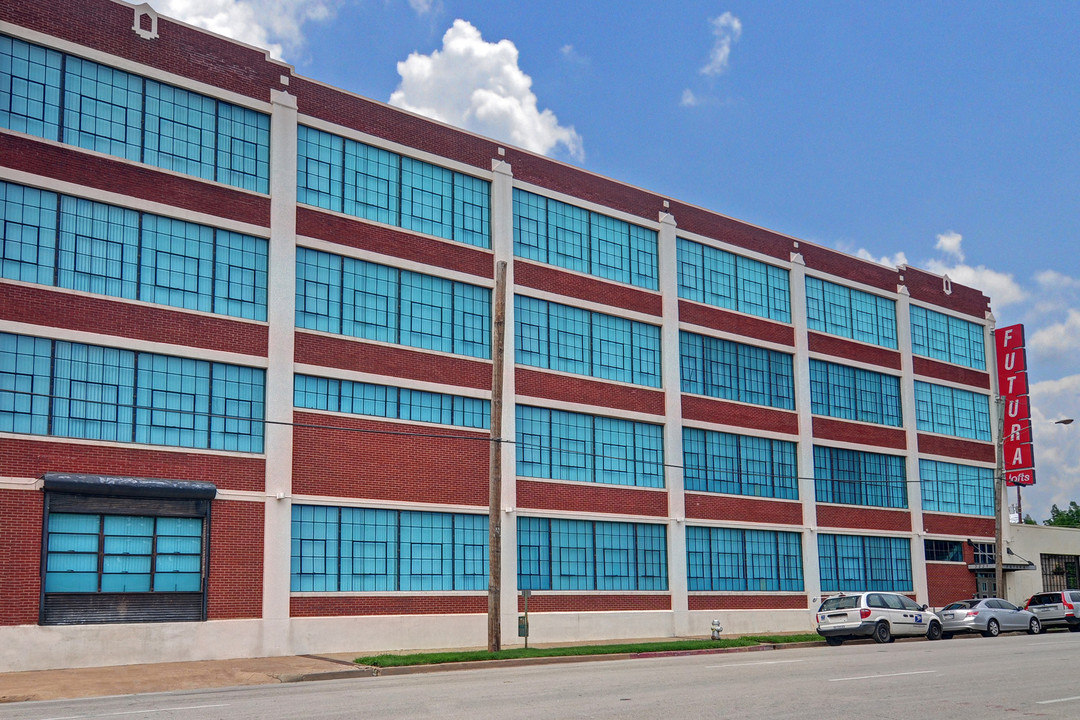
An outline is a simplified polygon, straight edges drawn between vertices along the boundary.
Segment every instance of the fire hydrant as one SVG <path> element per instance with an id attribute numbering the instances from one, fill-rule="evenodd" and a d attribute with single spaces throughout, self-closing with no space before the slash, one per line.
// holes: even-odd
<path id="1" fill-rule="evenodd" d="M 723 628 L 719 620 L 712 620 L 711 625 L 711 640 L 717 640 L 721 639 L 720 635 L 723 630 Z"/>

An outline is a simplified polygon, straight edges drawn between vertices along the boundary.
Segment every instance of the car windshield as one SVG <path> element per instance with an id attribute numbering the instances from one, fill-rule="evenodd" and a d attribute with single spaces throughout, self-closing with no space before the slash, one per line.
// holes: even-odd
<path id="1" fill-rule="evenodd" d="M 963 601 L 958 601 L 950 604 L 945 607 L 944 610 L 955 610 L 971 608 L 978 604 L 978 601 L 970 600 Z"/>
<path id="2" fill-rule="evenodd" d="M 832 597 L 825 600 L 820 607 L 818 611 L 827 611 L 853 609 L 859 607 L 859 595 L 843 596 Z"/>

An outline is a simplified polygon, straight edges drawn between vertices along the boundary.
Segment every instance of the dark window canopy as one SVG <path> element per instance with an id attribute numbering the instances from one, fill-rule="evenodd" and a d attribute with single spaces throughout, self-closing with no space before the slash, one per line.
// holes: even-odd
<path id="1" fill-rule="evenodd" d="M 216 484 L 209 482 L 154 478 L 127 477 L 91 474 L 45 473 L 43 477 L 43 489 L 48 492 L 59 492 L 83 495 L 134 498 L 170 498 L 192 500 L 213 500 L 217 491 Z"/>

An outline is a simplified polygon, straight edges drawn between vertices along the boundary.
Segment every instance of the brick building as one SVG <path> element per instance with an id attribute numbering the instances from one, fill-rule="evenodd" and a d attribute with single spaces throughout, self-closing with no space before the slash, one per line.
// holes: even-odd
<path id="1" fill-rule="evenodd" d="M 530 589 L 531 638 L 538 641 L 704 634 L 715 616 L 732 632 L 806 630 L 822 594 L 874 588 L 902 591 L 933 606 L 975 592 L 971 553 L 995 533 L 989 301 L 983 293 L 915 268 L 879 266 L 419 117 L 297 75 L 261 51 L 158 16 L 147 6 L 104 0 L 30 1 L 0 6 L 0 523 L 0 670 L 295 653 L 482 645 L 486 637 L 493 294 L 497 262 L 508 264 L 501 493 L 503 642 L 514 643 L 520 590 Z"/>

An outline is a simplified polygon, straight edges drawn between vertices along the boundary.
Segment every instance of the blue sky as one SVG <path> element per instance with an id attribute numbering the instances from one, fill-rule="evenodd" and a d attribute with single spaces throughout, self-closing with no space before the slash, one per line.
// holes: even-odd
<path id="1" fill-rule="evenodd" d="M 942 274 L 990 294 L 999 327 L 1023 322 L 1027 330 L 1038 485 L 1024 491 L 1024 509 L 1041 522 L 1052 504 L 1080 500 L 1080 424 L 1054 426 L 1053 420 L 1080 415 L 1080 55 L 1074 46 L 1080 25 L 1080 2 L 677 2 L 481 2 L 435 0 L 150 0 L 157 11 L 271 50 L 305 76 L 509 142 L 623 181 L 793 236 L 888 264 L 906 263 Z"/>

